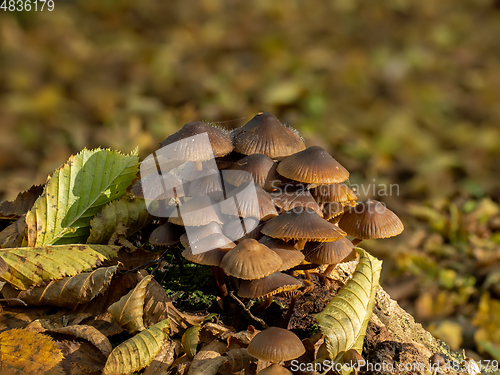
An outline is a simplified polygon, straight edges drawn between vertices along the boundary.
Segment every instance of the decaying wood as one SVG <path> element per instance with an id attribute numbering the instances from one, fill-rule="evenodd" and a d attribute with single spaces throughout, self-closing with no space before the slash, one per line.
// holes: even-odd
<path id="1" fill-rule="evenodd" d="M 409 314 L 380 287 L 379 287 L 375 306 L 368 327 L 363 350 L 363 356 L 369 363 L 391 363 L 395 366 L 399 363 L 425 363 L 426 367 L 424 371 L 415 370 L 402 372 L 406 374 L 434 374 L 428 365 L 430 357 L 437 353 L 443 357 L 445 361 L 450 361 L 451 366 L 456 365 L 464 365 L 464 355 L 451 351 L 446 343 L 437 339 L 427 331 Z M 338 265 L 331 276 L 345 283 L 351 276 L 358 262 L 354 261 Z M 469 362 L 464 371 L 443 370 L 439 373 L 446 374 L 480 374 L 474 370 L 476 362 L 469 358 L 465 358 Z M 378 374 L 382 373 L 393 374 L 400 374 L 400 371 L 384 372 L 367 370 L 358 374 Z M 481 374 L 489 374 L 496 373 L 492 369 L 481 368 Z"/>

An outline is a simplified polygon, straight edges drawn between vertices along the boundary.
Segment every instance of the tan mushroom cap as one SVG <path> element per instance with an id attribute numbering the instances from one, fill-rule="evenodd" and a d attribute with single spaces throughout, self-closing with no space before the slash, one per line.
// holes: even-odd
<path id="1" fill-rule="evenodd" d="M 227 275 L 246 280 L 251 280 L 265 277 L 278 270 L 282 265 L 282 260 L 277 253 L 271 250 L 253 239 L 244 239 L 224 256 L 220 266 Z"/>
<path id="2" fill-rule="evenodd" d="M 222 234 L 222 229 L 218 223 L 214 222 L 210 222 L 209 224 L 196 227 L 186 227 L 186 232 L 180 238 L 181 243 L 184 247 L 188 247 L 190 243 L 194 243 L 199 241 L 209 236 L 209 235 L 217 233 Z"/>
<path id="3" fill-rule="evenodd" d="M 263 154 L 274 160 L 288 156 L 305 149 L 304 141 L 296 131 L 282 124 L 272 113 L 262 112 L 256 115 L 246 124 L 242 127 L 235 130 L 231 133 L 235 151 L 245 155 L 257 154 Z"/>
<path id="4" fill-rule="evenodd" d="M 186 259 L 194 263 L 212 266 L 219 266 L 223 258 L 229 250 L 237 246 L 223 235 L 215 233 L 197 242 L 191 246 L 186 247 L 182 254 Z M 212 250 L 202 252 L 194 255 L 192 251 L 192 246 L 203 246 L 203 248 L 212 249 Z"/>
<path id="5" fill-rule="evenodd" d="M 324 205 L 323 212 L 323 217 L 325 220 L 329 220 L 338 216 L 344 213 L 344 205 L 338 202 L 331 202 L 333 203 L 328 203 Z"/>
<path id="6" fill-rule="evenodd" d="M 222 213 L 228 215 L 233 215 L 237 214 L 241 217 L 247 218 L 250 217 L 264 221 L 279 215 L 268 193 L 263 190 L 260 186 L 252 182 L 248 182 L 241 185 L 233 190 L 227 195 L 227 199 L 220 203 L 220 208 Z M 255 190 L 256 196 L 254 193 Z"/>
<path id="7" fill-rule="evenodd" d="M 213 199 L 218 200 L 223 198 L 223 183 L 220 175 L 218 171 L 214 170 L 207 171 L 207 175 L 195 179 L 190 182 L 186 192 L 186 195 L 190 197 L 201 196 L 206 195 Z"/>
<path id="8" fill-rule="evenodd" d="M 300 251 L 294 251 L 279 249 L 271 249 L 274 251 L 279 255 L 282 260 L 283 263 L 279 270 L 278 269 L 279 272 L 288 270 L 302 263 L 302 262 L 305 258 L 304 254 Z"/>
<path id="9" fill-rule="evenodd" d="M 185 196 L 185 194 L 182 180 L 173 174 L 169 173 L 164 174 L 152 173 L 136 181 L 129 190 L 131 194 L 137 197 L 148 200 L 162 200 L 174 198 L 180 198 Z"/>
<path id="10" fill-rule="evenodd" d="M 336 226 L 325 220 L 315 212 L 306 208 L 302 209 L 298 206 L 294 209 L 283 213 L 267 222 L 261 230 L 262 233 L 270 237 L 276 238 L 280 238 L 286 241 L 291 240 L 305 240 L 323 242 L 335 241 L 346 236 L 346 233 Z"/>
<path id="11" fill-rule="evenodd" d="M 231 152 L 233 148 L 230 136 L 223 130 L 206 124 L 200 121 L 195 121 L 186 124 L 177 132 L 168 137 L 160 143 L 161 147 L 177 143 L 172 151 L 180 159 L 187 161 L 203 161 L 212 159 L 214 157 L 221 157 Z M 204 134 L 207 133 L 210 145 L 201 144 L 193 141 L 193 138 L 187 139 L 196 135 Z"/>
<path id="12" fill-rule="evenodd" d="M 243 182 L 253 181 L 263 188 L 269 177 L 276 176 L 272 171 L 276 169 L 276 163 L 266 155 L 260 154 L 251 154 L 239 160 L 230 167 L 232 173 L 227 175 L 226 180 L 231 184 L 235 186 L 240 186 Z"/>
<path id="13" fill-rule="evenodd" d="M 294 290 L 302 287 L 302 282 L 289 275 L 278 272 L 275 272 L 270 275 L 260 279 L 254 280 L 245 280 L 241 281 L 238 291 L 238 296 L 245 298 L 251 298 L 251 299 L 274 295 L 282 292 Z"/>
<path id="14" fill-rule="evenodd" d="M 206 225 L 212 222 L 215 222 L 221 225 L 224 223 L 219 219 L 219 214 L 217 206 L 208 196 L 202 196 L 198 197 L 193 197 L 181 205 L 179 209 L 180 216 L 173 216 L 169 218 L 169 221 L 177 225 L 190 226 L 199 226 Z"/>
<path id="15" fill-rule="evenodd" d="M 354 207 L 349 207 L 344 213 L 338 225 L 351 236 L 358 239 L 373 239 L 393 237 L 401 233 L 404 229 L 403 224 L 396 214 L 389 210 L 380 201 L 373 200 L 360 203 Z"/>
<path id="16" fill-rule="evenodd" d="M 276 363 L 260 371 L 259 371 L 257 375 L 294 375 L 291 371 Z"/>
<path id="17" fill-rule="evenodd" d="M 270 193 L 273 203 L 284 211 L 288 211 L 298 206 L 305 207 L 316 212 L 319 215 L 323 217 L 323 213 L 318 204 L 314 199 L 310 192 L 306 190 L 301 189 L 296 191 L 288 191 L 285 189 L 279 190 Z"/>
<path id="18" fill-rule="evenodd" d="M 285 329 L 274 327 L 270 327 L 255 335 L 247 348 L 248 353 L 252 356 L 258 359 L 274 363 L 296 359 L 305 353 L 305 348 L 300 339 L 293 333 Z"/>
<path id="19" fill-rule="evenodd" d="M 233 219 L 225 223 L 223 227 L 223 233 L 229 238 L 234 241 L 238 241 L 247 238 L 259 239 L 262 236 L 260 232 L 261 225 L 259 220 L 254 218 L 244 218 L 234 217 Z"/>
<path id="20" fill-rule="evenodd" d="M 278 238 L 273 238 L 268 236 L 264 236 L 258 241 L 268 247 L 272 250 L 280 250 L 295 251 L 299 251 L 293 245 L 286 242 Z"/>
<path id="21" fill-rule="evenodd" d="M 171 246 L 176 244 L 180 242 L 179 227 L 176 226 L 170 223 L 166 223 L 161 225 L 154 230 L 151 234 L 149 238 L 149 242 L 153 245 L 160 246 Z"/>
<path id="22" fill-rule="evenodd" d="M 311 189 L 311 193 L 314 198 L 319 203 L 327 203 L 336 202 L 345 203 L 357 200 L 357 196 L 355 194 L 347 185 L 342 183 L 332 184 L 322 185 Z"/>
<path id="23" fill-rule="evenodd" d="M 292 180 L 312 184 L 326 184 L 339 183 L 347 180 L 349 176 L 349 172 L 329 154 L 322 148 L 318 146 L 312 146 L 302 151 L 287 157 L 278 164 L 277 171 L 280 175 Z"/>
<path id="24" fill-rule="evenodd" d="M 309 242 L 305 245 L 304 252 L 306 261 L 316 264 L 335 264 L 342 263 L 346 258 L 350 256 L 354 248 L 354 246 L 351 241 L 344 237 L 339 240 L 331 242 Z"/>

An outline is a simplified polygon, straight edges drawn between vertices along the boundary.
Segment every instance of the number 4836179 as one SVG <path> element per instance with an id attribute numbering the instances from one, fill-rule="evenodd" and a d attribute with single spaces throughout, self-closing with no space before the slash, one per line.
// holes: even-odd
<path id="1" fill-rule="evenodd" d="M 0 10 L 5 11 L 42 11 L 44 10 L 53 11 L 55 6 L 54 0 L 3 0 L 0 7 Z"/>

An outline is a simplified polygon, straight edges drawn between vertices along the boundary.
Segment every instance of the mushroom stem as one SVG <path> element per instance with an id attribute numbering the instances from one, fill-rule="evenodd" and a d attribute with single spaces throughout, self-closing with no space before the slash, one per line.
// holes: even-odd
<path id="1" fill-rule="evenodd" d="M 356 246 L 363 240 L 361 239 L 356 238 L 351 241 L 352 242 L 354 246 Z"/>
<path id="2" fill-rule="evenodd" d="M 288 310 L 283 323 L 283 328 L 288 329 L 289 322 L 291 317 L 293 313 L 294 308 L 296 303 L 297 296 L 295 295 L 291 297 L 291 298 Z"/>
<path id="3" fill-rule="evenodd" d="M 297 250 L 303 250 L 305 245 L 307 241 L 307 239 L 301 239 L 297 241 L 296 246 Z"/>
<path id="4" fill-rule="evenodd" d="M 254 311 L 255 315 L 259 315 L 263 313 L 265 309 L 266 309 L 271 305 L 272 301 L 272 296 L 268 295 L 265 298 L 264 302 L 259 305 Z"/>
<path id="5" fill-rule="evenodd" d="M 228 292 L 226 284 L 224 280 L 223 272 L 221 268 L 217 266 L 211 266 L 212 271 L 223 301 L 223 309 L 225 313 L 229 313 L 229 305 Z"/>

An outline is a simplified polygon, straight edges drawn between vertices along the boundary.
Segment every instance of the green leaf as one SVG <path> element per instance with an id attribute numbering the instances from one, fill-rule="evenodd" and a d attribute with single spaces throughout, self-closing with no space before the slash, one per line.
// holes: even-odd
<path id="1" fill-rule="evenodd" d="M 127 235 L 131 235 L 146 225 L 152 220 L 152 216 L 148 212 L 144 199 L 136 198 L 125 195 L 119 200 L 112 201 L 101 209 L 92 220 L 90 223 L 91 228 L 89 237 L 86 243 L 97 243 L 106 244 L 112 236 L 119 224 L 123 224 L 127 229 Z"/>
<path id="2" fill-rule="evenodd" d="M 49 280 L 60 279 L 66 276 L 73 276 L 81 272 L 89 271 L 98 266 L 104 261 L 117 256 L 120 246 L 96 245 L 54 245 L 56 246 L 34 247 L 27 247 L 7 249 L 0 250 L 0 257 L 9 265 L 9 270 L 0 276 L 1 279 L 21 290 L 25 290 L 32 286 L 37 285 Z"/>
<path id="3" fill-rule="evenodd" d="M 372 312 L 375 302 L 376 293 L 378 288 L 382 261 L 375 258 L 360 248 L 355 248 L 361 257 L 353 276 L 330 302 L 321 313 L 314 315 L 320 326 L 321 330 L 325 336 L 327 349 L 332 360 L 338 361 L 347 350 L 354 349 L 361 353 L 364 338 L 366 334 L 366 328 Z"/>
<path id="4" fill-rule="evenodd" d="M 169 329 L 169 321 L 166 319 L 152 326 L 119 345 L 114 349 L 108 358 L 105 366 L 103 370 L 103 375 L 115 374 L 131 374 L 149 365 L 161 349 L 164 341 L 167 336 Z"/>
<path id="5" fill-rule="evenodd" d="M 104 205 L 123 196 L 127 188 L 135 178 L 138 172 L 138 163 L 137 148 L 129 155 L 124 155 L 118 152 L 101 149 L 89 150 L 85 149 L 79 153 L 71 157 L 65 165 L 55 171 L 47 183 L 42 194 L 28 213 L 26 219 L 28 230 L 28 246 L 39 246 L 61 244 L 84 243 L 89 236 L 91 219 Z"/>

